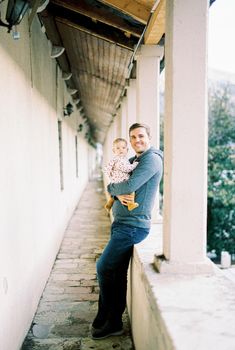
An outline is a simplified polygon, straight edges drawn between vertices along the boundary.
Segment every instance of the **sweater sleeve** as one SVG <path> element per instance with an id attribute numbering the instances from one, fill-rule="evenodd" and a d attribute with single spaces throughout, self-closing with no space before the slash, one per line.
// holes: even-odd
<path id="1" fill-rule="evenodd" d="M 152 154 L 147 157 L 145 157 L 139 161 L 138 166 L 128 180 L 123 182 L 114 184 L 114 183 L 109 184 L 107 188 L 109 193 L 113 196 L 117 196 L 123 194 L 128 194 L 134 192 L 140 188 L 144 184 L 153 176 L 158 173 L 161 175 L 162 171 L 162 159 L 157 154 Z"/>

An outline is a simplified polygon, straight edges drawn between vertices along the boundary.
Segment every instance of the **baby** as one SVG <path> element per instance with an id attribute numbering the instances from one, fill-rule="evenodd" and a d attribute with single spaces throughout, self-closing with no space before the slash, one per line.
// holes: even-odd
<path id="1" fill-rule="evenodd" d="M 104 172 L 109 178 L 110 182 L 117 183 L 128 180 L 130 175 L 128 174 L 135 169 L 139 162 L 130 163 L 127 157 L 128 149 L 126 140 L 122 138 L 118 138 L 113 141 L 113 149 L 114 156 L 110 162 L 104 168 Z M 132 193 L 133 197 L 133 202 L 128 203 L 128 210 L 130 211 L 138 207 L 140 205 L 135 202 L 135 195 L 136 194 Z M 111 196 L 104 208 L 109 212 L 113 204 L 114 200 Z"/>

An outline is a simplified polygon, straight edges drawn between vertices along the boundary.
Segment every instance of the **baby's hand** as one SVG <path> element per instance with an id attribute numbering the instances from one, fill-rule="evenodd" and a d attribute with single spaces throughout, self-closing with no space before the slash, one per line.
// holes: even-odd
<path id="1" fill-rule="evenodd" d="M 122 194 L 124 195 L 120 195 L 116 196 L 121 203 L 126 206 L 129 205 L 127 204 L 133 202 L 134 196 L 133 194 Z"/>

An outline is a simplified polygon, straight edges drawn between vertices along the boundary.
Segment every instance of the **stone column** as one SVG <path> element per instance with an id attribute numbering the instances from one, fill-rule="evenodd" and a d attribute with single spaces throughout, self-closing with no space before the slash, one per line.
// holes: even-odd
<path id="1" fill-rule="evenodd" d="M 130 79 L 129 81 L 129 85 L 127 88 L 127 127 L 129 131 L 129 127 L 136 122 L 137 122 L 137 107 L 136 102 L 137 98 L 136 93 L 136 79 Z"/>
<path id="2" fill-rule="evenodd" d="M 120 137 L 122 137 L 128 140 L 127 125 L 127 97 L 124 97 L 122 101 L 122 103 L 120 108 L 121 126 L 121 132 Z"/>
<path id="3" fill-rule="evenodd" d="M 137 82 L 137 122 L 144 123 L 150 126 L 151 132 L 151 145 L 159 149 L 160 137 L 160 109 L 159 105 L 160 101 L 160 91 L 159 87 L 160 77 L 160 61 L 163 57 L 164 51 L 163 47 L 155 45 L 142 45 L 136 56 L 137 64 L 136 78 Z M 158 223 L 162 222 L 162 218 L 159 213 L 159 196 L 158 194 L 152 214 L 152 223 Z"/>
<path id="4" fill-rule="evenodd" d="M 116 134 L 115 122 L 112 122 L 106 135 L 106 137 L 104 145 L 104 155 L 103 160 L 104 164 L 108 164 L 106 163 L 109 162 L 113 156 L 112 147 L 113 140 L 117 137 Z"/>
<path id="5" fill-rule="evenodd" d="M 115 138 L 120 137 L 117 135 L 118 129 L 118 119 L 114 120 L 111 124 L 108 131 L 103 148 L 103 166 L 107 165 L 109 161 L 113 158 L 114 155 L 112 150 L 113 142 Z M 103 178 L 104 182 L 104 186 L 106 198 L 108 199 L 108 193 L 106 189 L 109 182 L 109 181 L 108 177 L 104 174 Z"/>
<path id="6" fill-rule="evenodd" d="M 115 116 L 114 123 L 116 120 L 116 133 L 117 137 L 121 137 L 122 133 L 122 119 L 120 111 L 120 109 L 119 109 L 117 114 Z"/>
<path id="7" fill-rule="evenodd" d="M 196 1 L 182 0 L 177 1 L 167 0 L 166 19 L 166 37 L 165 60 L 166 77 L 165 90 L 166 105 L 164 127 L 164 189 L 163 252 L 166 260 L 155 257 L 155 264 L 161 272 L 186 273 L 206 273 L 212 271 L 213 265 L 206 256 L 206 236 L 207 196 L 207 140 L 208 136 L 207 123 L 207 33 L 208 11 L 208 0 L 200 0 Z"/>
<path id="8" fill-rule="evenodd" d="M 127 88 L 127 107 L 126 105 L 127 113 L 127 122 L 126 126 L 127 134 L 127 139 L 129 143 L 129 127 L 133 124 L 137 122 L 136 107 L 136 79 L 130 79 L 129 82 L 129 84 Z M 135 155 L 135 154 L 132 148 L 130 146 L 129 149 L 129 155 L 130 157 Z"/>
<path id="9" fill-rule="evenodd" d="M 119 130 L 118 125 L 118 118 L 114 118 L 114 119 L 110 127 L 110 136 L 111 138 L 110 149 L 115 138 L 116 139 L 118 136 L 119 138 L 118 128 Z"/>
<path id="10" fill-rule="evenodd" d="M 151 130 L 152 140 L 152 145 L 159 149 L 160 131 L 159 100 L 159 85 L 160 65 L 160 61 L 163 57 L 164 51 L 163 47 L 155 45 L 142 45 L 136 56 L 137 64 L 137 102 L 137 122 L 141 122 L 149 125 Z"/>

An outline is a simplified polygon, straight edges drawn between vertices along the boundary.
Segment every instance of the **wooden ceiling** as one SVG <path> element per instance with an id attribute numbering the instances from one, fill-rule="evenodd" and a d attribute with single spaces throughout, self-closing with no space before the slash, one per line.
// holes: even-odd
<path id="1" fill-rule="evenodd" d="M 117 107 L 123 94 L 126 82 L 130 75 L 129 66 L 135 49 L 140 43 L 151 44 L 157 44 L 163 36 L 165 29 L 165 0 L 79 0 L 51 0 L 45 10 L 39 14 L 40 19 L 45 26 L 47 35 L 52 44 L 65 47 L 65 51 L 57 60 L 63 72 L 72 72 L 72 77 L 66 81 L 68 87 L 79 90 L 73 97 L 74 101 L 80 100 L 77 107 L 83 110 L 84 118 L 87 118 L 90 128 L 90 136 L 93 142 L 103 143 L 108 129 L 117 112 Z"/>

